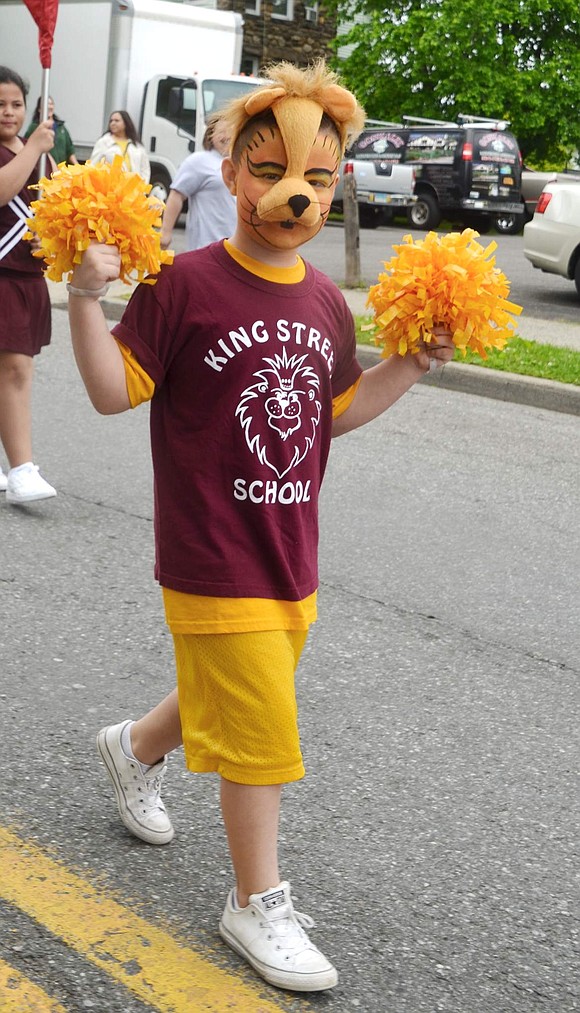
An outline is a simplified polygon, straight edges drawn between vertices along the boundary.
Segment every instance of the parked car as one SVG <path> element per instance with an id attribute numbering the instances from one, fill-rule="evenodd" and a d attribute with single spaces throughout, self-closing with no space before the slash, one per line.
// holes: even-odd
<path id="1" fill-rule="evenodd" d="M 547 184 L 539 198 L 533 219 L 524 226 L 524 254 L 536 268 L 574 280 L 577 292 L 580 297 L 580 181 L 571 176 L 568 182 L 554 181 Z"/>
<path id="2" fill-rule="evenodd" d="M 412 226 L 424 229 L 436 228 L 442 217 L 458 218 L 465 224 L 483 232 L 490 228 L 495 215 L 510 214 L 523 217 L 524 210 L 521 198 L 521 157 L 517 140 L 509 131 L 507 122 L 468 116 L 459 116 L 456 123 L 406 117 L 403 124 L 378 125 L 364 130 L 347 153 L 347 160 L 374 160 L 382 165 L 405 164 L 413 167 L 416 175 L 415 190 L 416 202 L 407 208 L 407 217 Z"/>

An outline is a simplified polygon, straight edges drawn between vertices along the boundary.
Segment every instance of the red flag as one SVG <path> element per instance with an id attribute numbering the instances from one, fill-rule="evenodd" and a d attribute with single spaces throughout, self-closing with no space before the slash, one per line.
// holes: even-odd
<path id="1" fill-rule="evenodd" d="M 58 0 L 23 0 L 32 15 L 39 29 L 39 49 L 41 65 L 43 69 L 51 68 L 51 57 L 54 34 L 58 11 Z"/>

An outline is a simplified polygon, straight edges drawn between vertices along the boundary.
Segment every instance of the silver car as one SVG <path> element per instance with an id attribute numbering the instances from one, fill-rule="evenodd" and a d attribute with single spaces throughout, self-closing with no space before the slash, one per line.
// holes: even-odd
<path id="1" fill-rule="evenodd" d="M 524 226 L 524 253 L 534 266 L 546 272 L 560 275 L 575 282 L 576 289 L 580 297 L 580 184 L 571 180 L 570 182 L 561 182 L 555 181 L 547 184 L 539 198 L 533 219 Z"/>

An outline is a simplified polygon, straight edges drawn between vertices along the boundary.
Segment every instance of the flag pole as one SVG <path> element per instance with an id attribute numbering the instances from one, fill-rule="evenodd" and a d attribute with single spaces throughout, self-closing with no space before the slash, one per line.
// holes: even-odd
<path id="1" fill-rule="evenodd" d="M 49 68 L 43 68 L 41 80 L 41 101 L 39 117 L 40 122 L 44 121 L 48 118 L 49 84 L 50 72 Z M 47 155 L 44 151 L 40 156 L 39 171 L 39 177 L 42 178 L 46 175 Z"/>
<path id="2" fill-rule="evenodd" d="M 44 122 L 48 117 L 49 87 L 49 77 L 54 34 L 58 12 L 58 0 L 23 0 L 26 6 L 30 12 L 39 30 L 39 53 L 42 70 L 41 89 L 41 103 L 39 113 L 39 122 Z M 46 175 L 47 155 L 42 153 L 39 163 L 40 178 Z"/>

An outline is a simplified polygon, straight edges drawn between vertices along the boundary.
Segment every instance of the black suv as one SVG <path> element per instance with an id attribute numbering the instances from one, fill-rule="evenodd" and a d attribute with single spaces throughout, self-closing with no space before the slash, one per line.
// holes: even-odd
<path id="1" fill-rule="evenodd" d="M 404 123 L 379 125 L 365 128 L 347 154 L 350 159 L 373 159 L 387 168 L 389 163 L 402 162 L 413 166 L 416 173 L 415 193 L 418 200 L 406 210 L 411 226 L 424 229 L 436 228 L 442 217 L 456 219 L 482 233 L 488 230 L 498 217 L 515 216 L 516 230 L 524 210 L 521 197 L 521 156 L 517 140 L 508 130 L 509 122 L 460 115 L 455 123 L 425 119 L 403 117 Z"/>

